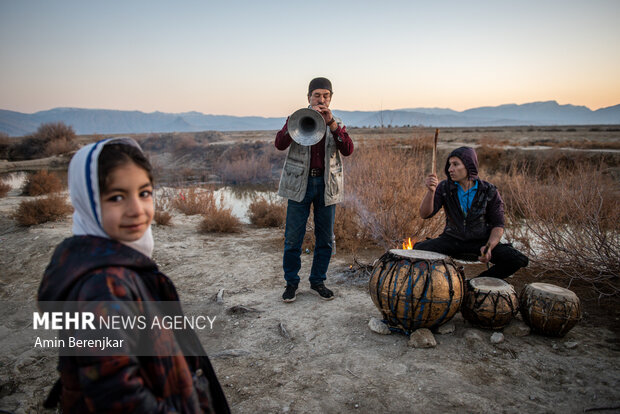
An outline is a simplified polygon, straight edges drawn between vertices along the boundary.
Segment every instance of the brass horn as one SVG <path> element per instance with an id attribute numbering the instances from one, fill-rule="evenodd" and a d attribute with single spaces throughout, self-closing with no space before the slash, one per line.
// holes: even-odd
<path id="1" fill-rule="evenodd" d="M 309 108 L 303 108 L 296 111 L 289 117 L 288 126 L 288 130 L 289 134 L 294 141 L 303 146 L 310 146 L 319 142 L 325 134 L 326 128 L 326 124 L 322 115 L 316 110 Z"/>

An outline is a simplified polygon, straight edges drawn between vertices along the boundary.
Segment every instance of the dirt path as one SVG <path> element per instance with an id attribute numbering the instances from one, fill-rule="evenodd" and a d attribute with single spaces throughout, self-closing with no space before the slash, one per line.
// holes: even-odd
<path id="1" fill-rule="evenodd" d="M 504 343 L 493 345 L 489 339 L 492 332 L 472 328 L 458 315 L 454 319 L 456 330 L 452 334 L 436 335 L 437 348 L 415 349 L 407 346 L 408 337 L 397 334 L 384 336 L 371 332 L 367 325 L 370 317 L 381 317 L 370 299 L 366 284 L 346 276 L 351 257 L 339 253 L 331 263 L 327 284 L 336 290 L 336 300 L 324 302 L 310 292 L 307 279 L 311 262 L 311 255 L 303 255 L 302 281 L 297 300 L 289 305 L 279 299 L 284 287 L 281 268 L 282 230 L 260 229 L 245 225 L 242 233 L 234 235 L 200 235 L 195 231 L 200 218 L 174 215 L 172 227 L 155 227 L 155 260 L 175 283 L 187 310 L 217 317 L 213 330 L 199 331 L 200 336 L 212 359 L 234 413 L 387 412 L 581 412 L 585 409 L 620 406 L 620 351 L 613 333 L 605 328 L 594 328 L 585 321 L 577 325 L 565 338 L 555 339 L 534 335 L 519 337 L 506 334 Z M 70 220 L 36 226 L 28 229 L 17 227 L 8 215 L 20 199 L 12 196 L 0 200 L 0 298 L 3 304 L 0 324 L 0 409 L 16 413 L 41 411 L 40 404 L 55 379 L 56 352 L 36 350 L 18 341 L 32 329 L 11 310 L 11 304 L 34 299 L 43 271 L 56 244 L 70 234 Z M 213 298 L 223 288 L 223 303 L 216 303 Z M 246 307 L 235 314 L 229 309 L 238 305 Z M 374 252 L 361 259 L 368 262 L 377 256 Z"/>

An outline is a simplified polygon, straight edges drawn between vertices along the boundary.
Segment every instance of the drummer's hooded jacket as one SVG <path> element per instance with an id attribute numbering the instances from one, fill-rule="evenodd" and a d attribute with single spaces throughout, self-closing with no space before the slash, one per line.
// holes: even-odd
<path id="1" fill-rule="evenodd" d="M 454 150 L 448 157 L 458 157 L 464 164 L 468 172 L 468 180 L 478 181 L 478 188 L 467 214 L 463 212 L 459 201 L 457 183 L 450 179 L 449 171 L 449 162 L 447 161 L 444 169 L 447 179 L 442 181 L 438 185 L 435 193 L 433 211 L 429 217 L 434 216 L 443 206 L 446 218 L 446 225 L 442 234 L 464 241 L 481 240 L 486 241 L 490 235 L 491 229 L 497 227 L 504 227 L 505 223 L 504 216 L 504 203 L 496 187 L 492 184 L 478 178 L 478 162 L 475 150 L 469 147 L 461 147 Z"/>

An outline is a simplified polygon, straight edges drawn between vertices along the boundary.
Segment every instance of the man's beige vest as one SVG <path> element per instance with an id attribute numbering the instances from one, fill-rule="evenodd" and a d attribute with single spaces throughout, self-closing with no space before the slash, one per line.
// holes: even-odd
<path id="1" fill-rule="evenodd" d="M 290 145 L 280 179 L 278 194 L 285 198 L 300 202 L 305 198 L 310 167 L 311 151 L 311 146 L 303 146 L 293 141 Z M 325 189 L 324 197 L 326 206 L 341 202 L 343 198 L 343 166 L 340 153 L 328 125 L 326 128 L 324 173 Z M 341 120 L 334 117 L 339 126 L 343 126 Z"/>

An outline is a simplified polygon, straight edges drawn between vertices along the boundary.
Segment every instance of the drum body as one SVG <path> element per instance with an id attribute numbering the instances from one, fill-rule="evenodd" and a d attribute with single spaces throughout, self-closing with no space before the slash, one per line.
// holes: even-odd
<path id="1" fill-rule="evenodd" d="M 519 302 L 513 286 L 500 279 L 488 277 L 478 277 L 470 280 L 468 289 L 464 296 L 463 304 L 461 310 L 464 319 L 475 325 L 485 328 L 494 329 L 500 329 L 506 326 L 513 318 L 517 314 Z"/>
<path id="2" fill-rule="evenodd" d="M 386 320 L 389 326 L 402 329 L 407 333 L 419 328 L 434 328 L 450 320 L 458 311 L 462 301 L 464 288 L 463 279 L 451 259 L 447 256 L 438 253 L 415 250 L 406 250 L 394 249 L 387 252 L 375 263 L 369 282 L 369 287 L 371 298 Z"/>
<path id="3" fill-rule="evenodd" d="M 581 308 L 579 299 L 575 293 L 567 289 L 555 285 L 544 283 L 533 283 L 525 286 L 520 297 L 520 308 L 523 319 L 530 327 L 534 332 L 546 335 L 562 337 L 575 326 L 577 322 L 581 319 Z"/>

